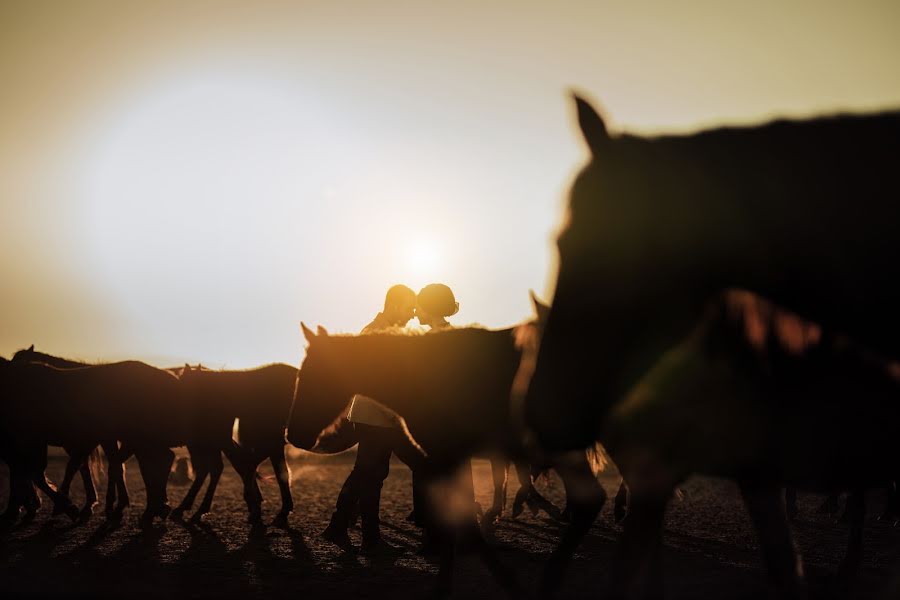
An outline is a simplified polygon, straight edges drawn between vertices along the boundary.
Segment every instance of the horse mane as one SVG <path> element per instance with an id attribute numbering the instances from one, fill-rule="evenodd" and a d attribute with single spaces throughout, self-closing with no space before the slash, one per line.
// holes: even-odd
<path id="1" fill-rule="evenodd" d="M 73 359 L 54 355 L 35 350 L 33 348 L 24 348 L 15 352 L 9 362 L 16 362 L 17 358 L 24 355 L 30 357 L 27 359 L 31 362 L 37 362 L 47 364 L 51 366 L 50 362 L 54 361 L 70 363 L 75 365 L 84 366 L 97 366 L 111 363 L 104 361 L 94 361 L 90 362 L 82 360 Z"/>
<path id="2" fill-rule="evenodd" d="M 730 333 L 757 358 L 769 363 L 795 362 L 803 360 L 838 359 L 844 364 L 878 371 L 900 382 L 900 363 L 889 359 L 856 342 L 842 333 L 828 330 L 817 323 L 804 318 L 750 291 L 733 289 L 723 293 L 717 310 Z"/>

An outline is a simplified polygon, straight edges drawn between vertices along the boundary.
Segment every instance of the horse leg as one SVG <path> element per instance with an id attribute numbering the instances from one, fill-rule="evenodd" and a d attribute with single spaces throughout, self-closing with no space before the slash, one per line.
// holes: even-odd
<path id="1" fill-rule="evenodd" d="M 284 451 L 284 447 L 281 446 L 269 456 L 270 458 L 279 488 L 281 496 L 282 506 L 281 510 L 273 521 L 273 525 L 284 528 L 288 527 L 288 517 L 293 510 L 294 506 L 290 486 L 290 472 L 286 462 Z"/>
<path id="2" fill-rule="evenodd" d="M 785 506 L 780 488 L 774 485 L 757 485 L 745 482 L 739 482 L 740 489 L 752 521 L 759 536 L 764 560 L 770 578 L 777 588 L 780 598 L 799 598 L 805 596 L 802 562 L 796 549 L 788 523 Z"/>
<path id="3" fill-rule="evenodd" d="M 212 503 L 218 483 L 223 471 L 224 467 L 220 450 L 216 449 L 215 454 L 209 454 L 210 463 L 208 467 L 209 481 L 205 495 L 197 511 L 192 516 L 192 521 L 196 522 L 201 520 L 203 515 L 208 514 L 211 510 Z"/>
<path id="4" fill-rule="evenodd" d="M 551 598 L 559 588 L 566 570 L 576 549 L 580 545 L 606 501 L 607 495 L 603 487 L 599 483 L 586 459 L 573 463 L 563 463 L 555 468 L 563 480 L 567 495 L 567 503 L 571 516 L 569 525 L 565 529 L 559 546 L 555 549 L 543 571 L 539 585 L 539 596 L 543 598 Z"/>
<path id="5" fill-rule="evenodd" d="M 194 469 L 194 479 L 188 491 L 180 503 L 172 512 L 170 516 L 173 520 L 181 520 L 186 512 L 190 510 L 207 476 L 210 472 L 210 458 L 203 450 L 189 446 L 188 449 L 190 453 L 192 465 Z"/>
<path id="6" fill-rule="evenodd" d="M 34 492 L 34 488 L 31 482 L 25 478 L 19 473 L 19 469 L 9 462 L 7 462 L 9 473 L 9 493 L 7 505 L 5 510 L 0 517 L 0 524 L 6 528 L 13 526 L 18 519 L 22 507 L 26 505 L 27 491 L 24 489 L 26 484 L 31 488 L 31 493 L 34 494 L 36 503 L 39 507 L 39 499 Z M 36 514 L 37 507 L 33 510 Z"/>
<path id="7" fill-rule="evenodd" d="M 80 471 L 87 456 L 82 451 L 69 448 L 64 448 L 69 457 L 67 461 L 64 477 L 58 489 L 59 493 L 70 498 L 70 486 L 75 474 Z M 54 505 L 53 517 L 64 512 L 64 508 L 60 505 Z"/>
<path id="8" fill-rule="evenodd" d="M 627 517 L 628 489 L 624 479 L 622 480 L 614 500 L 614 508 L 613 512 L 615 523 L 621 523 Z"/>
<path id="9" fill-rule="evenodd" d="M 80 472 L 85 492 L 85 505 L 81 511 L 81 518 L 85 521 L 89 519 L 92 515 L 95 507 L 99 504 L 97 492 L 93 476 L 92 468 L 97 462 L 96 447 L 88 453 L 85 461 L 81 467 Z"/>
<path id="10" fill-rule="evenodd" d="M 129 503 L 129 499 L 124 479 L 124 459 L 116 441 L 106 441 L 101 443 L 107 462 L 107 486 L 105 504 L 105 512 L 107 519 L 120 517 Z M 118 494 L 119 507 L 115 507 Z"/>
<path id="11" fill-rule="evenodd" d="M 849 536 L 847 552 L 841 564 L 839 571 L 841 578 L 846 581 L 852 579 L 858 571 L 862 559 L 863 537 L 863 526 L 866 510 L 864 489 L 854 489 L 848 497 L 846 510 L 849 521 Z"/>
<path id="12" fill-rule="evenodd" d="M 60 493 L 57 489 L 47 478 L 43 470 L 33 476 L 32 481 L 37 488 L 50 498 L 54 505 L 54 514 L 65 514 L 74 522 L 78 521 L 80 512 L 71 501 L 68 497 Z M 57 511 L 58 506 L 62 506 L 61 510 Z"/>
<path id="13" fill-rule="evenodd" d="M 517 518 L 523 511 L 527 500 L 534 489 L 532 478 L 531 469 L 529 464 L 521 461 L 515 461 L 514 464 L 520 485 L 520 487 L 514 498 L 512 513 L 512 518 Z"/>
<path id="14" fill-rule="evenodd" d="M 167 493 L 166 488 L 169 474 L 174 458 L 174 453 L 167 448 L 154 448 L 136 452 L 145 484 L 147 497 L 147 506 L 141 518 L 141 523 L 146 526 L 151 524 L 155 517 L 166 518 L 171 511 L 167 503 Z"/>
<path id="15" fill-rule="evenodd" d="M 829 517 L 836 515 L 839 509 L 839 498 L 840 494 L 836 492 L 833 492 L 828 494 L 826 498 L 817 510 L 818 513 Z"/>
<path id="16" fill-rule="evenodd" d="M 484 524 L 494 524 L 498 522 L 503 513 L 506 498 L 507 484 L 507 474 L 509 463 L 507 460 L 495 457 L 490 460 L 491 464 L 494 494 L 492 507 L 484 514 Z"/>
<path id="17" fill-rule="evenodd" d="M 786 514 L 790 521 L 794 521 L 796 518 L 798 513 L 797 496 L 797 491 L 795 487 L 787 486 L 784 491 Z"/>
<path id="18" fill-rule="evenodd" d="M 247 454 L 245 465 L 246 469 L 243 475 L 244 479 L 244 498 L 248 508 L 248 523 L 257 526 L 262 525 L 262 496 L 257 481 L 257 470 L 261 460 L 257 453 L 252 451 Z"/>

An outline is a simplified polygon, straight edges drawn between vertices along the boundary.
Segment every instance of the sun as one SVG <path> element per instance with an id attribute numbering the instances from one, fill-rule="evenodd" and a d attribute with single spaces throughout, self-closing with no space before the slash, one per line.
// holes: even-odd
<path id="1" fill-rule="evenodd" d="M 405 253 L 407 258 L 408 266 L 412 274 L 417 278 L 426 278 L 436 273 L 441 266 L 442 262 L 442 250 L 440 242 L 433 236 L 422 236 L 413 239 L 409 242 Z"/>

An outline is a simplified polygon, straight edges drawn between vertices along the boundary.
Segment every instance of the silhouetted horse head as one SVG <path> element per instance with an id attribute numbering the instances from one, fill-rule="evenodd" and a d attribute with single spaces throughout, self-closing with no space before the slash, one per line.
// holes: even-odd
<path id="1" fill-rule="evenodd" d="M 11 360 L 14 362 L 31 362 L 37 360 L 39 360 L 38 355 L 33 344 L 29 348 L 23 349 L 15 352 Z"/>
<path id="2" fill-rule="evenodd" d="M 667 159 L 655 160 L 652 141 L 625 135 L 611 136 L 602 118 L 584 99 L 575 96 L 579 125 L 592 155 L 571 188 L 566 225 L 558 236 L 559 266 L 557 286 L 541 344 L 537 365 L 525 403 L 525 419 L 546 447 L 556 449 L 588 446 L 595 439 L 607 407 L 627 390 L 665 348 L 687 334 L 700 312 L 684 315 L 695 307 L 678 303 L 672 291 L 685 284 L 684 278 L 690 273 L 691 261 L 679 243 L 684 230 L 664 226 L 678 216 L 683 190 L 667 184 L 677 180 L 677 166 Z"/>
<path id="3" fill-rule="evenodd" d="M 320 432 L 326 428 L 349 402 L 354 392 L 343 385 L 341 367 L 328 352 L 328 332 L 320 326 L 316 334 L 302 323 L 301 327 L 308 344 L 305 358 L 297 376 L 293 403 L 289 420 L 287 438 L 296 447 L 307 450 L 313 447 Z"/>
<path id="4" fill-rule="evenodd" d="M 592 156 L 571 187 L 567 223 L 558 237 L 559 269 L 555 296 L 525 406 L 525 418 L 546 445 L 558 448 L 588 445 L 602 427 L 610 411 L 666 351 L 685 337 L 716 296 L 728 288 L 746 289 L 830 330 L 838 331 L 894 359 L 900 358 L 900 298 L 897 223 L 900 218 L 900 180 L 895 173 L 900 154 L 900 112 L 865 115 L 840 115 L 800 121 L 776 121 L 753 127 L 711 129 L 693 134 L 650 137 L 610 134 L 602 117 L 584 100 L 576 97 L 578 122 Z"/>

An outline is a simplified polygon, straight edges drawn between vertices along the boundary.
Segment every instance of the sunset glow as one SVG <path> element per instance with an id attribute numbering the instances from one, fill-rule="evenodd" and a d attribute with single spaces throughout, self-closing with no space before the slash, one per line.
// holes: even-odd
<path id="1" fill-rule="evenodd" d="M 900 71 L 890 61 L 900 54 L 896 5 L 824 9 L 811 21 L 806 6 L 766 3 L 737 10 L 699 1 L 692 7 L 659 2 L 646 6 L 481 4 L 354 6 L 352 22 L 333 4 L 221 3 L 206 11 L 205 4 L 159 3 L 134 11 L 105 2 L 79 2 L 42 10 L 34 3 L 7 3 L 0 11 L 0 75 L 4 84 L 0 125 L 0 201 L 5 217 L 0 238 L 0 276 L 5 283 L 0 355 L 33 343 L 46 351 L 93 360 L 140 358 L 158 364 L 204 361 L 214 365 L 247 366 L 275 360 L 297 363 L 302 355 L 301 320 L 339 331 L 357 331 L 377 313 L 390 284 L 448 283 L 461 303 L 453 322 L 504 326 L 529 316 L 529 288 L 549 298 L 554 277 L 553 235 L 561 218 L 562 195 L 585 153 L 572 127 L 568 92 L 573 86 L 595 95 L 617 130 L 685 131 L 712 123 L 755 122 L 775 114 L 800 115 L 846 109 L 863 110 L 900 104 Z"/>

